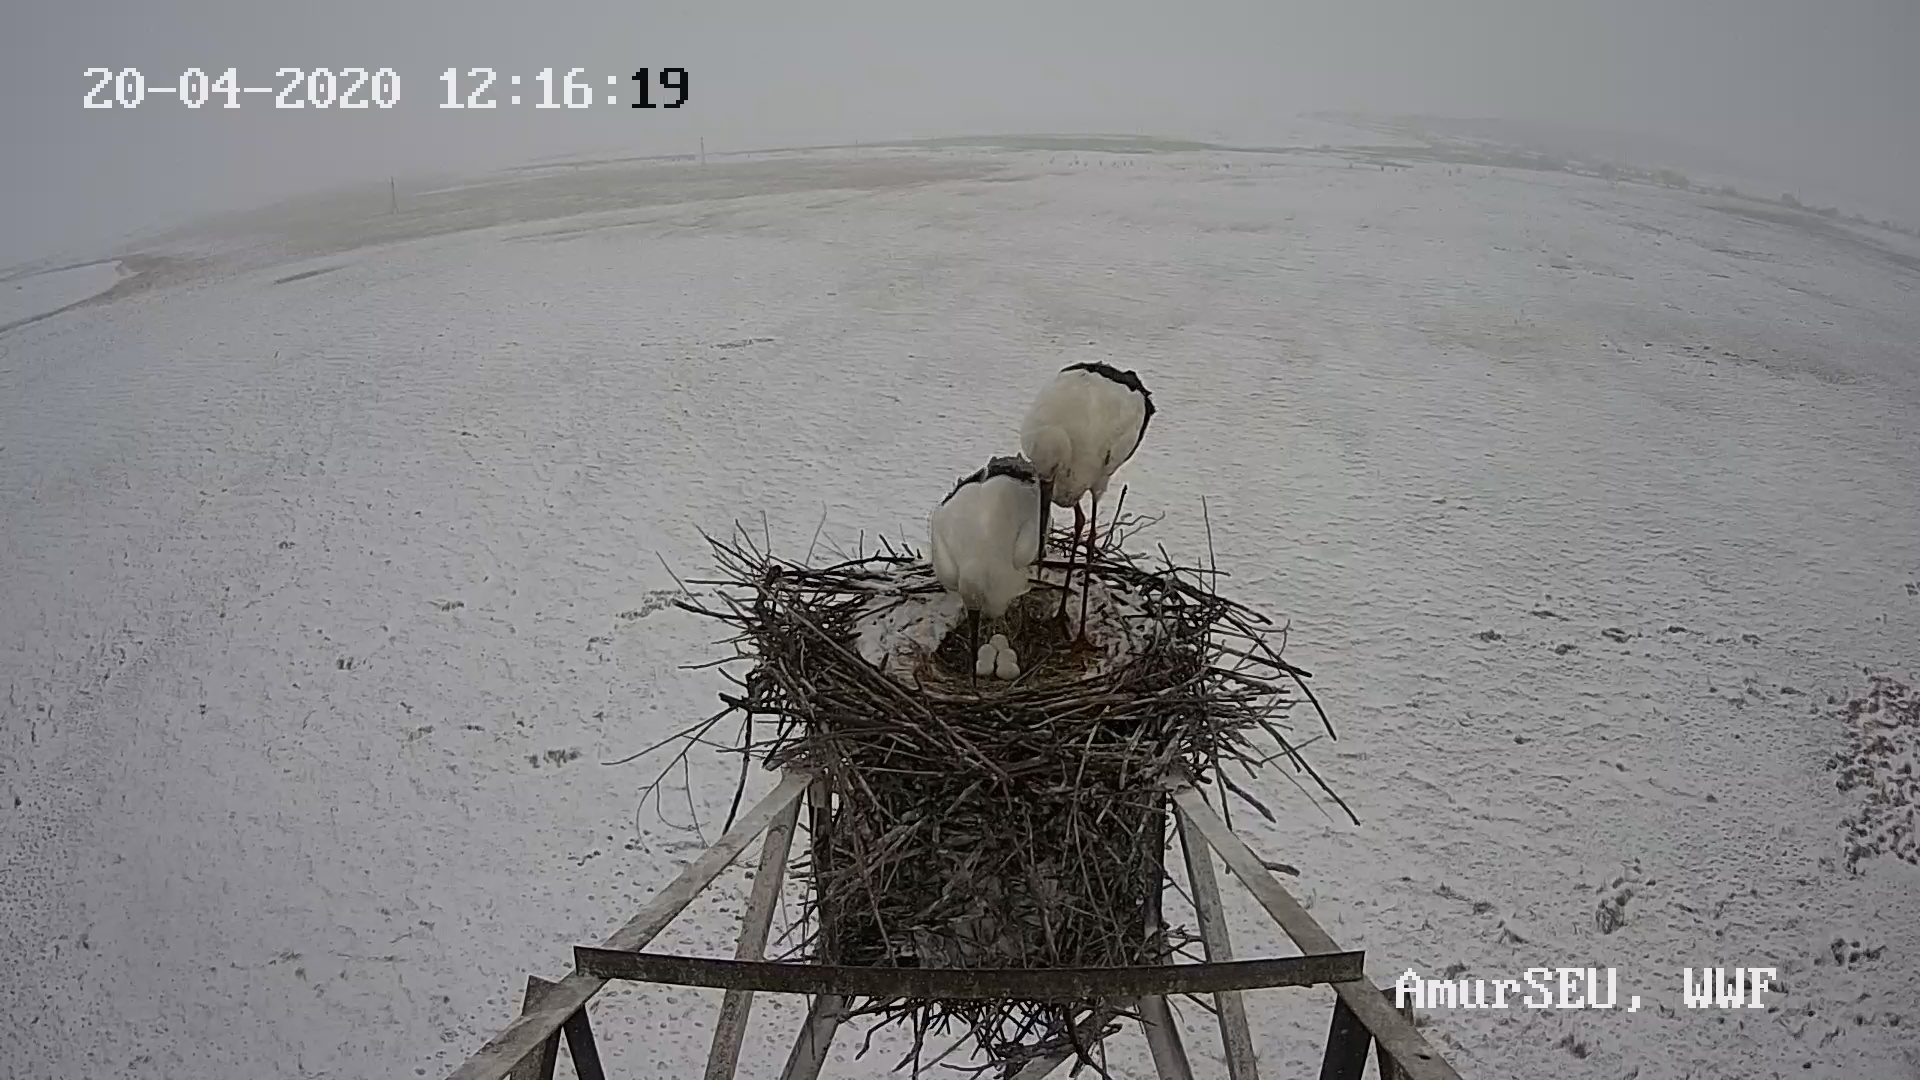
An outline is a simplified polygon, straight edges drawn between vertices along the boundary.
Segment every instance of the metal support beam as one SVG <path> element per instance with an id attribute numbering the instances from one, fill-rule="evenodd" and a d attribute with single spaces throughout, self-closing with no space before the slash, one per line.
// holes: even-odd
<path id="1" fill-rule="evenodd" d="M 1350 1008 L 1343 998 L 1336 997 L 1332 1012 L 1328 1038 L 1324 1053 L 1320 1080 L 1362 1080 L 1368 1051 L 1373 1043 L 1373 1035 Z"/>
<path id="2" fill-rule="evenodd" d="M 761 856 L 742 922 L 742 930 L 734 958 L 749 962 L 763 958 L 773 914 L 777 905 L 801 805 L 796 799 L 773 821 L 764 838 Z M 751 1012 L 754 991 L 748 989 L 728 989 L 714 1031 L 704 1080 L 732 1080 L 736 1073 L 739 1054 Z"/>
<path id="3" fill-rule="evenodd" d="M 808 1013 L 781 1075 L 781 1080 L 817 1080 L 844 1015 L 844 998 L 838 993 L 818 993 L 811 1002 Z M 807 792 L 810 854 L 815 881 L 821 880 L 831 862 L 832 809 L 832 787 L 825 778 L 812 780 Z M 838 943 L 832 932 L 834 921 L 830 913 L 816 908 L 816 960 L 827 964 L 838 958 Z"/>
<path id="4" fill-rule="evenodd" d="M 769 795 L 735 822 L 735 826 L 666 886 L 642 911 L 604 942 L 605 949 L 634 950 L 644 946 L 674 918 L 789 806 L 799 799 L 811 780 L 804 774 L 789 772 Z M 576 970 L 560 981 L 537 1007 L 524 1013 L 448 1076 L 448 1080 L 503 1080 L 519 1062 L 537 1049 L 604 987 L 606 980 Z"/>
<path id="5" fill-rule="evenodd" d="M 579 1080 L 605 1080 L 586 1007 L 583 1006 L 564 1022 L 560 1031 L 549 1036 L 539 1052 L 524 1058 L 511 1076 L 516 1080 L 552 1080 L 556 1064 L 559 1038 L 563 1033 Z M 539 1007 L 560 984 L 535 976 L 529 976 L 524 1007 L 530 1009 Z"/>
<path id="6" fill-rule="evenodd" d="M 814 999 L 781 1075 L 781 1080 L 817 1080 L 823 1067 L 834 1037 L 843 1019 L 843 998 L 839 995 L 820 995 Z"/>
<path id="7" fill-rule="evenodd" d="M 1137 1002 L 1141 1025 L 1159 1080 L 1193 1080 L 1191 1066 L 1165 993 L 1142 995 Z M 1159 940 L 1161 947 L 1158 960 L 1164 963 L 1171 958 L 1165 942 L 1163 919 L 1163 897 L 1167 876 L 1165 863 L 1169 846 L 1166 837 L 1167 800 L 1156 800 L 1155 814 L 1147 831 L 1152 843 L 1152 855 L 1146 865 L 1146 931 L 1149 941 Z"/>
<path id="8" fill-rule="evenodd" d="M 1188 775 L 1176 773 L 1169 784 L 1207 963 L 1095 969 L 974 969 L 886 968 L 768 962 L 762 959 L 797 825 L 802 795 L 810 796 L 813 857 L 820 866 L 830 857 L 831 791 L 803 774 L 793 772 L 599 948 L 576 948 L 576 969 L 560 982 L 530 978 L 521 1016 L 449 1076 L 450 1080 L 552 1080 L 563 1033 L 581 1080 L 604 1080 L 585 1005 L 613 977 L 729 990 L 713 1039 L 706 1080 L 733 1080 L 754 991 L 807 993 L 814 996 L 781 1080 L 817 1080 L 851 998 L 888 997 L 964 1000 L 1008 997 L 1099 1004 L 1075 1028 L 1082 1046 L 1093 1047 L 1126 1002 L 1135 1002 L 1161 1080 L 1191 1080 L 1191 1069 L 1167 997 L 1214 993 L 1231 1080 L 1258 1080 L 1241 991 L 1262 987 L 1330 983 L 1336 991 L 1322 1080 L 1360 1080 L 1369 1048 L 1377 1046 L 1382 1080 L 1461 1080 L 1417 1029 L 1408 1010 L 1395 1010 L 1392 988 L 1383 990 L 1366 979 L 1362 953 L 1343 951 L 1208 805 Z M 768 833 L 733 960 L 670 956 L 640 951 L 761 834 Z M 1234 961 L 1210 847 L 1306 955 Z M 1168 852 L 1163 819 L 1144 840 L 1160 839 L 1146 930 L 1160 932 L 1159 889 Z M 1042 1080 L 1076 1055 L 1065 1046 L 1026 1063 L 1017 1080 Z M 836 943 L 822 933 L 817 939 L 817 960 L 833 961 Z"/>
<path id="9" fill-rule="evenodd" d="M 1172 792 L 1177 807 L 1301 950 L 1310 954 L 1338 952 L 1339 946 L 1266 869 L 1262 861 L 1213 811 L 1187 776 L 1179 776 Z M 1339 998 L 1397 1063 L 1409 1080 L 1461 1080 L 1457 1072 L 1445 1062 L 1414 1026 L 1383 998 L 1377 986 L 1363 977 L 1333 983 Z"/>
<path id="10" fill-rule="evenodd" d="M 1403 1072 L 1384 1045 L 1376 1043 L 1378 1068 L 1380 1080 L 1411 1080 L 1410 1074 Z M 1396 1002 L 1398 998 L 1396 986 L 1381 987 L 1383 996 L 1390 1002 Z M 1403 1006 L 1398 1006 L 1398 1011 L 1412 1024 L 1414 1020 L 1413 1004 L 1409 1003 Z"/>
<path id="11" fill-rule="evenodd" d="M 563 1029 L 578 1080 L 606 1080 L 590 1025 L 587 1008 L 584 1006 L 563 1024 Z"/>
<path id="12" fill-rule="evenodd" d="M 1165 995 L 1141 998 L 1138 1004 L 1141 1017 L 1141 1024 L 1155 1067 L 1158 1080 L 1193 1080 L 1193 1075 L 1176 1020 L 1173 1016 Z"/>
<path id="13" fill-rule="evenodd" d="M 508 1080 L 553 1080 L 557 1062 L 560 1034 L 556 1030 L 544 1039 L 536 1052 L 528 1054 L 517 1063 L 508 1074 Z M 529 976 L 523 999 L 522 1015 L 534 1012 L 547 997 L 549 989 L 556 984 L 535 976 Z"/>
<path id="14" fill-rule="evenodd" d="M 1209 961 L 1226 961 L 1232 958 L 1231 941 L 1209 847 L 1185 815 L 1175 811 L 1195 912 L 1205 955 Z M 1256 1056 L 1241 992 L 1224 990 L 1213 995 L 1230 1080 L 1258 1080 Z"/>

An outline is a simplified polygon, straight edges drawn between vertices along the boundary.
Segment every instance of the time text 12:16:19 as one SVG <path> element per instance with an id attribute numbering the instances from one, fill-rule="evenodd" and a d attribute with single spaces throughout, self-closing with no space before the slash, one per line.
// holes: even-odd
<path id="1" fill-rule="evenodd" d="M 584 109 L 600 103 L 614 107 L 620 100 L 611 91 L 600 97 L 595 86 L 616 87 L 620 81 L 615 75 L 606 75 L 603 80 L 587 75 L 585 68 L 572 68 L 559 77 L 553 67 L 544 68 L 525 81 L 538 84 L 539 93 L 522 96 L 518 91 L 524 80 L 518 73 L 503 77 L 493 68 L 480 67 L 468 68 L 463 77 L 457 67 L 448 67 L 440 77 L 448 94 L 439 107 L 446 109 L 494 109 L 501 105 L 520 106 L 524 100 L 535 109 Z M 636 99 L 629 104 L 633 108 L 679 108 L 687 102 L 690 82 L 686 68 L 670 67 L 654 69 L 640 68 L 629 77 L 636 87 Z"/>

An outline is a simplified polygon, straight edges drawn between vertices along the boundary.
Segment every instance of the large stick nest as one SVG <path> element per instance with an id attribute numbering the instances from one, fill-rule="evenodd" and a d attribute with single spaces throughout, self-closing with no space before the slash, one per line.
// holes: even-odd
<path id="1" fill-rule="evenodd" d="M 819 963 L 1012 969 L 1166 964 L 1179 942 L 1159 919 L 1168 813 L 1164 779 L 1176 766 L 1222 786 L 1271 820 L 1271 812 L 1223 770 L 1230 763 L 1247 775 L 1281 758 L 1339 802 L 1299 753 L 1286 719 L 1309 674 L 1281 658 L 1285 629 L 1212 591 L 1216 572 L 1172 564 L 1149 569 L 1115 542 L 1142 523 L 1122 518 L 1092 561 L 1087 630 L 1092 646 L 1069 646 L 1088 559 L 1080 553 L 1065 624 L 1057 617 L 1067 535 L 1057 534 L 1037 585 L 997 626 L 1019 652 L 1022 673 L 1011 682 L 974 678 L 964 613 L 915 551 L 881 542 L 881 551 L 817 569 L 775 558 L 741 533 L 731 543 L 710 539 L 720 570 L 716 605 L 680 605 L 738 628 L 733 644 L 749 670 L 727 673 L 741 692 L 721 695 L 728 708 L 700 729 L 737 710 L 747 716 L 741 749 L 768 766 L 810 771 L 834 794 L 830 821 L 817 819 L 807 864 L 809 938 L 801 951 Z M 993 1066 L 1009 1073 L 1034 1056 L 1067 1046 L 1087 1060 L 1073 1024 L 1094 1002 L 870 1000 L 849 1003 L 853 1012 L 911 1024 L 917 1064 L 925 1035 L 960 1023 Z"/>

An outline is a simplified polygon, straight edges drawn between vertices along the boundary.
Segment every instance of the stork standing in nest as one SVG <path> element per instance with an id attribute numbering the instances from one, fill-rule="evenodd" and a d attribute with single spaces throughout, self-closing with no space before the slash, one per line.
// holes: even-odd
<path id="1" fill-rule="evenodd" d="M 1073 564 L 1082 526 L 1087 527 L 1088 581 L 1083 584 L 1079 637 L 1084 640 L 1090 565 L 1096 551 L 1097 503 L 1115 473 L 1134 453 L 1155 411 L 1151 395 L 1135 372 L 1096 362 L 1073 364 L 1061 370 L 1039 395 L 1024 420 L 1020 444 L 1038 477 L 1043 498 L 1055 506 L 1074 508 L 1074 541 L 1069 545 L 1067 575 L 1063 582 L 1060 615 L 1064 619 Z M 1092 520 L 1082 513 L 1079 502 L 1091 492 Z"/>
<path id="2" fill-rule="evenodd" d="M 1007 680 L 1018 676 L 1017 658 L 999 634 L 984 649 L 979 637 L 981 616 L 996 620 L 1004 616 L 1011 603 L 1030 589 L 1032 568 L 1038 560 L 1049 519 L 1048 505 L 1032 465 L 1022 457 L 996 457 L 984 468 L 960 480 L 931 516 L 931 562 L 937 579 L 946 590 L 959 596 L 968 614 L 975 678 L 992 674 Z"/>

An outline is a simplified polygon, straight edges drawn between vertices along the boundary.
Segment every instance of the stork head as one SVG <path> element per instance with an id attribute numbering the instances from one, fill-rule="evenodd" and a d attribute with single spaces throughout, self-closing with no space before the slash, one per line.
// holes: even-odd
<path id="1" fill-rule="evenodd" d="M 1042 487 L 1042 482 L 1029 461 L 1018 455 L 992 457 L 986 466 L 958 480 L 954 487 L 942 501 L 943 506 L 968 485 L 984 483 L 993 478 L 1006 478 L 1031 487 Z"/>
<path id="2" fill-rule="evenodd" d="M 1029 440 L 1028 455 L 1046 500 L 1051 501 L 1056 484 L 1067 479 L 1072 444 L 1064 431 L 1056 426 L 1046 426 L 1034 432 Z"/>

